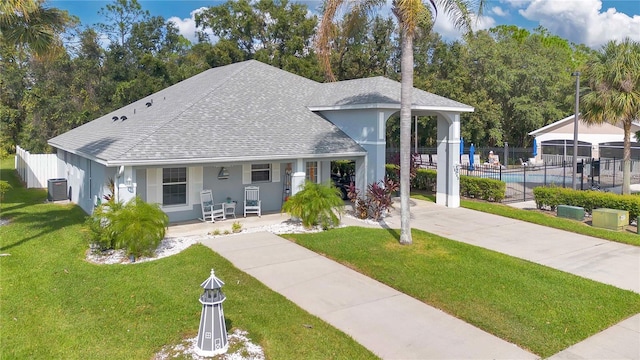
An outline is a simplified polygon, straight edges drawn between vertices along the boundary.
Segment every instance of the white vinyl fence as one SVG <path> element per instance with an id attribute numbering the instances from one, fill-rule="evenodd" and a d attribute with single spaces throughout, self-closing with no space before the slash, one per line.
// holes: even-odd
<path id="1" fill-rule="evenodd" d="M 32 154 L 16 145 L 15 168 L 19 175 L 28 188 L 47 188 L 48 182 L 47 184 L 48 179 L 58 178 L 57 154 Z"/>

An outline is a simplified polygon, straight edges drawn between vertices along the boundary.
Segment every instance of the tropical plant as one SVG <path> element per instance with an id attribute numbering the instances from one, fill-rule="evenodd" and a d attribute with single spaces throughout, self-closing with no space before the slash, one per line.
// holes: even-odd
<path id="1" fill-rule="evenodd" d="M 88 231 L 89 242 L 97 247 L 101 250 L 123 248 L 112 226 L 116 220 L 123 206 L 122 202 L 109 201 L 96 206 L 91 216 L 87 218 L 85 224 Z"/>
<path id="2" fill-rule="evenodd" d="M 379 181 L 368 185 L 366 194 L 363 196 L 360 190 L 352 183 L 349 188 L 348 192 L 348 196 L 353 204 L 356 217 L 363 219 L 372 218 L 378 222 L 388 210 L 393 207 L 392 195 L 396 193 L 399 187 L 397 182 L 390 178 L 386 177 L 384 181 Z"/>
<path id="3" fill-rule="evenodd" d="M 623 169 L 623 180 L 622 193 L 626 195 L 630 194 L 630 169 L 631 147 L 630 138 L 632 122 L 640 119 L 640 43 L 627 38 L 621 42 L 611 41 L 604 45 L 600 52 L 588 63 L 584 74 L 587 80 L 589 89 L 582 97 L 582 106 L 581 117 L 587 124 L 598 124 L 607 122 L 613 124 L 621 124 L 624 130 Z"/>
<path id="4" fill-rule="evenodd" d="M 58 36 L 71 21 L 67 12 L 59 9 L 44 6 L 44 1 L 40 0 L 3 0 L 0 4 L 0 33 L 3 39 L 10 44 L 18 46 L 26 46 L 38 55 L 49 55 L 61 49 L 61 43 Z"/>
<path id="5" fill-rule="evenodd" d="M 342 199 L 340 190 L 329 181 L 322 184 L 306 181 L 303 188 L 298 192 L 292 196 L 283 204 L 282 211 L 288 213 L 293 217 L 299 218 L 305 228 L 311 228 L 315 226 L 320 225 L 324 230 L 339 225 L 340 221 L 339 215 L 343 212 L 344 203 Z"/>
<path id="6" fill-rule="evenodd" d="M 124 204 L 112 201 L 95 207 L 93 215 L 87 221 L 90 233 L 90 240 L 101 248 L 125 249 L 128 255 L 138 256 L 151 254 L 158 246 L 160 242 L 164 237 L 169 222 L 168 217 L 160 208 L 158 204 L 150 204 L 143 201 L 139 196 Z"/>
<path id="7" fill-rule="evenodd" d="M 136 256 L 147 255 L 151 254 L 158 246 L 160 242 L 164 237 L 169 221 L 168 217 L 160 208 L 159 204 L 151 204 L 144 201 L 138 196 L 125 204 L 118 214 L 112 226 L 113 230 L 118 238 L 118 242 L 122 243 L 128 254 Z"/>
<path id="8" fill-rule="evenodd" d="M 400 244 L 412 244 L 411 234 L 409 196 L 410 192 L 410 179 L 411 107 L 412 101 L 414 60 L 413 55 L 413 39 L 419 31 L 430 31 L 435 17 L 441 8 L 452 19 L 455 26 L 471 32 L 470 7 L 477 2 L 479 13 L 484 5 L 484 0 L 429 0 L 428 5 L 421 0 L 393 0 L 392 5 L 392 12 L 397 18 L 400 30 L 401 46 L 401 74 L 400 135 L 400 184 L 401 206 L 401 225 Z M 318 54 L 327 79 L 331 81 L 335 80 L 330 67 L 331 38 L 334 28 L 334 17 L 338 9 L 345 4 L 351 4 L 351 10 L 355 13 L 361 13 L 387 2 L 376 0 L 349 1 L 343 0 L 326 0 L 324 4 L 324 13 L 318 31 L 317 42 Z"/>

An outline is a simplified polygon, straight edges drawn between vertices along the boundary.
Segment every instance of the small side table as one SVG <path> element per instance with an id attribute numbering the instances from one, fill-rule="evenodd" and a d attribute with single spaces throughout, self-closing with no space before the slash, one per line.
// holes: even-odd
<path id="1" fill-rule="evenodd" d="M 225 218 L 228 216 L 233 215 L 234 218 L 236 218 L 235 210 L 236 206 L 236 201 L 232 201 L 232 202 L 223 203 L 223 206 Z"/>

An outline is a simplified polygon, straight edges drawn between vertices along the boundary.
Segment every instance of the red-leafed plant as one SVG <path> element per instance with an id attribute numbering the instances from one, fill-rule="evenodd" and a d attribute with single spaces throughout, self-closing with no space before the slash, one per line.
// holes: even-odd
<path id="1" fill-rule="evenodd" d="M 379 221 L 388 210 L 393 207 L 392 194 L 398 191 L 399 185 L 393 179 L 385 178 L 385 180 L 372 183 L 368 185 L 366 194 L 362 196 L 361 192 L 352 182 L 349 187 L 348 196 L 354 206 L 354 212 L 356 217 L 363 219 L 370 218 Z"/>

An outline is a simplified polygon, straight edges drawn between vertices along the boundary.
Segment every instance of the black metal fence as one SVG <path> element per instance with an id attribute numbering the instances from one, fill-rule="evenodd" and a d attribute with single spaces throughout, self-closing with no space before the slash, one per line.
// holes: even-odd
<path id="1" fill-rule="evenodd" d="M 505 203 L 533 200 L 533 188 L 540 186 L 555 186 L 569 188 L 573 187 L 573 163 L 565 161 L 549 163 L 533 166 L 529 164 L 524 165 L 494 166 L 485 163 L 461 166 L 459 175 L 487 178 L 504 181 L 506 185 Z M 623 160 L 613 158 L 602 158 L 600 159 L 579 159 L 576 177 L 576 189 L 620 192 L 623 179 Z M 631 163 L 631 184 L 640 184 L 640 161 L 634 159 Z M 422 163 L 421 167 L 436 169 L 436 163 Z"/>
<path id="2" fill-rule="evenodd" d="M 501 163 L 505 165 L 520 165 L 520 161 L 527 161 L 532 156 L 532 149 L 522 148 L 512 148 L 508 146 L 504 147 L 495 147 L 483 146 L 481 147 L 475 147 L 474 155 L 479 155 L 481 159 L 485 160 L 488 158 L 490 151 L 499 156 Z M 386 159 L 387 163 L 391 163 L 399 158 L 399 149 L 389 147 L 386 151 Z M 418 154 L 430 154 L 434 157 L 437 153 L 437 149 L 433 147 L 418 147 Z M 464 149 L 464 154 L 469 154 L 469 144 L 467 144 Z M 411 148 L 412 152 L 415 148 Z"/>

